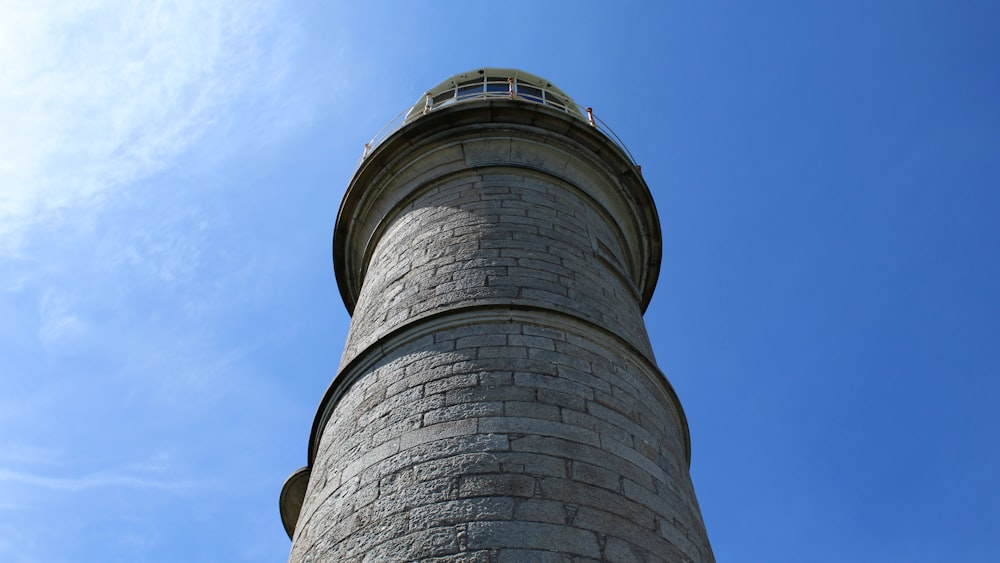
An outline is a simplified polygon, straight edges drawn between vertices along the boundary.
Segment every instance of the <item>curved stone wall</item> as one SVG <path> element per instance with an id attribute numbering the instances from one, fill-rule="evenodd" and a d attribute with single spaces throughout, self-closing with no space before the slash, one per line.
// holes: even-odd
<path id="1" fill-rule="evenodd" d="M 441 561 L 561 561 L 559 553 L 577 561 L 709 561 L 711 554 L 688 475 L 681 415 L 657 368 L 625 343 L 573 318 L 541 310 L 512 312 L 487 309 L 445 315 L 424 326 L 392 335 L 394 345 L 363 366 L 327 422 L 312 471 L 310 489 L 324 493 L 309 496 L 298 520 L 293 561 L 401 561 L 448 556 Z"/>
<path id="2" fill-rule="evenodd" d="M 623 263 L 624 254 L 617 225 L 577 189 L 557 179 L 530 171 L 496 166 L 452 175 L 428 184 L 388 221 L 373 250 L 355 310 L 342 365 L 383 335 L 426 314 L 471 306 L 512 304 L 554 309 L 586 319 L 622 336 L 651 358 L 652 354 L 638 304 L 638 291 Z"/>
<path id="3" fill-rule="evenodd" d="M 440 110 L 408 125 L 381 144 L 356 174 L 341 209 L 334 241 L 335 270 L 353 320 L 340 369 L 319 409 L 310 443 L 308 485 L 295 527 L 291 561 L 713 561 L 689 475 L 690 446 L 686 421 L 678 399 L 656 365 L 642 317 L 659 269 L 659 224 L 646 185 L 618 148 L 582 123 L 543 106 L 492 100 Z"/>

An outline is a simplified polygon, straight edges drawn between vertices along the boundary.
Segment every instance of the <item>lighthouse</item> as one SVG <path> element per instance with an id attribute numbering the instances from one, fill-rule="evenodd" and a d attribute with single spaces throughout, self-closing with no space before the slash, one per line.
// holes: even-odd
<path id="1" fill-rule="evenodd" d="M 352 319 L 340 366 L 321 401 L 311 431 L 306 466 L 290 476 L 281 493 L 281 520 L 293 541 L 289 561 L 714 561 L 689 473 L 691 448 L 687 422 L 677 395 L 657 365 L 642 316 L 656 285 L 661 256 L 661 230 L 650 190 L 625 146 L 587 110 L 544 78 L 515 69 L 485 68 L 455 75 L 422 94 L 414 105 L 367 144 L 339 209 L 333 240 L 333 263 L 339 290 Z"/>

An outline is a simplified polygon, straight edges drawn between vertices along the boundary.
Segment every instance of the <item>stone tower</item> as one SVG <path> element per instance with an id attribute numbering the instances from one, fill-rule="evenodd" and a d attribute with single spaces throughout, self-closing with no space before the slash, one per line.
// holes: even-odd
<path id="1" fill-rule="evenodd" d="M 642 317 L 657 280 L 661 250 L 659 223 L 649 189 L 629 155 L 565 94 L 540 77 L 516 70 L 487 68 L 454 76 L 428 92 L 389 133 L 370 142 L 339 209 L 333 244 L 334 269 L 352 323 L 339 370 L 318 408 L 309 445 L 308 465 L 288 479 L 281 495 L 282 520 L 293 541 L 290 561 L 714 561 L 689 475 L 690 444 L 686 420 L 675 393 L 656 364 Z"/>

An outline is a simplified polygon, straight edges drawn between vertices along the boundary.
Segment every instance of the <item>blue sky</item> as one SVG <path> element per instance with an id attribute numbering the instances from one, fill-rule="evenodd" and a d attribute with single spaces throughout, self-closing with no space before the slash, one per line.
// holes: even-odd
<path id="1" fill-rule="evenodd" d="M 218 2 L 11 2 L 0 13 L 0 561 L 277 561 L 289 551 L 275 505 L 286 474 L 303 465 L 314 410 L 337 366 L 349 322 L 334 281 L 329 249 L 336 211 L 365 141 L 429 87 L 456 73 L 484 66 L 518 67 L 548 78 L 611 126 L 635 154 L 657 202 L 665 238 L 661 280 L 646 318 L 658 359 L 685 404 L 693 438 L 693 478 L 713 545 L 720 561 L 991 561 L 1000 547 L 999 416 L 1000 331 L 1000 5 L 993 2 L 606 2 Z"/>

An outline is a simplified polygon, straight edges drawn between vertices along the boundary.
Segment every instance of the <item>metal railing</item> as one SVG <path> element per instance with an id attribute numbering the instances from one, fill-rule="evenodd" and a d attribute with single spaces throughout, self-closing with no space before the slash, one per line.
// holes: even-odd
<path id="1" fill-rule="evenodd" d="M 594 115 L 592 108 L 588 107 L 584 108 L 560 94 L 545 88 L 519 81 L 513 77 L 504 79 L 488 76 L 482 78 L 456 83 L 452 87 L 436 92 L 428 92 L 416 104 L 392 118 L 364 147 L 363 153 L 357 165 L 359 167 L 377 146 L 403 126 L 425 115 L 456 104 L 477 100 L 492 99 L 507 99 L 550 106 L 584 122 L 598 130 L 622 150 L 637 169 L 641 170 L 634 157 L 623 142 L 608 125 Z"/>

